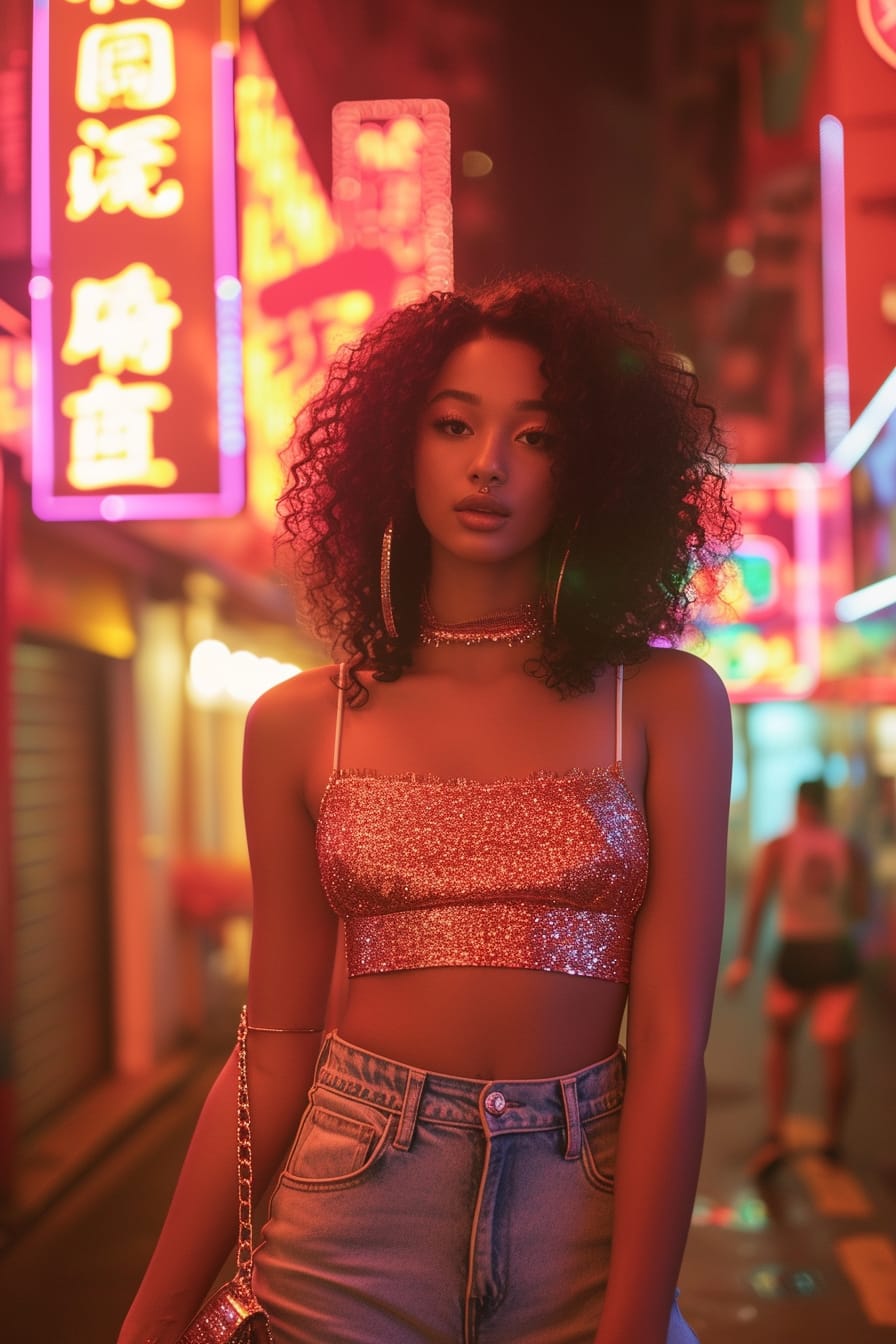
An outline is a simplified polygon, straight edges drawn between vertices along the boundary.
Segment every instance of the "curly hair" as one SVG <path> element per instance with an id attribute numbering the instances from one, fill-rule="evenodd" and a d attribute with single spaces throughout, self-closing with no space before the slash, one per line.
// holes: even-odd
<path id="1" fill-rule="evenodd" d="M 562 554 L 570 546 L 556 628 L 545 630 L 542 652 L 526 669 L 566 696 L 591 690 L 606 666 L 641 661 L 652 642 L 678 642 L 699 594 L 704 599 L 738 532 L 727 488 L 726 452 L 713 409 L 698 399 L 697 380 L 644 319 L 625 311 L 597 284 L 549 274 L 515 276 L 472 293 L 437 293 L 399 310 L 336 356 L 321 392 L 305 407 L 283 456 L 288 478 L 278 504 L 278 545 L 289 547 L 306 617 L 317 636 L 339 647 L 350 665 L 349 701 L 358 704 L 366 697 L 356 672 L 370 668 L 379 680 L 395 680 L 410 663 L 420 625 L 420 600 L 429 570 L 429 542 L 412 494 L 412 464 L 419 416 L 427 391 L 447 358 L 459 346 L 486 333 L 526 342 L 541 352 L 546 406 L 556 428 L 554 460 L 555 518 L 546 546 L 549 581 L 556 581 Z M 393 519 L 392 600 L 399 637 L 391 638 L 385 629 L 378 591 L 382 533 Z"/>

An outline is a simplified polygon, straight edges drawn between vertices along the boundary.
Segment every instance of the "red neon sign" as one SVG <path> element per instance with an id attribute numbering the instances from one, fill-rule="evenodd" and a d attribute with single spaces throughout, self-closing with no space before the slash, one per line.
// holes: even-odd
<path id="1" fill-rule="evenodd" d="M 857 11 L 860 25 L 865 36 L 874 51 L 891 66 L 896 67 L 896 6 L 892 0 L 858 0 Z"/>
<path id="2" fill-rule="evenodd" d="M 244 498 L 239 288 L 236 264 L 232 137 L 232 50 L 220 42 L 221 0 L 148 0 L 152 13 L 135 12 L 132 0 L 40 0 L 35 11 L 32 285 L 35 374 L 33 506 L 46 519 L 195 517 L 238 513 Z"/>

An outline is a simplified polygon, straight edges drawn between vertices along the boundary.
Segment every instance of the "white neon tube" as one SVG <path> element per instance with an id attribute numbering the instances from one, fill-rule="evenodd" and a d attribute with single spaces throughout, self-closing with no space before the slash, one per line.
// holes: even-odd
<path id="1" fill-rule="evenodd" d="M 835 605 L 835 613 L 838 619 L 843 622 L 854 621 L 887 607 L 896 604 L 896 574 L 857 590 L 839 599 Z"/>
<path id="2" fill-rule="evenodd" d="M 847 475 L 872 445 L 883 427 L 896 409 L 896 368 L 894 368 L 865 407 L 828 458 L 828 465 L 839 475 Z"/>

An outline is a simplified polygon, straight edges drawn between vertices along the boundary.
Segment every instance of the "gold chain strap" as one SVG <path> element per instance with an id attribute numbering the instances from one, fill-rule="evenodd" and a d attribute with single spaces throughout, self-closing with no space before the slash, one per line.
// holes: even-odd
<path id="1" fill-rule="evenodd" d="M 247 1063 L 247 1008 L 244 1004 L 241 1013 L 238 1034 L 237 1156 L 239 1230 L 237 1252 L 237 1274 L 247 1285 L 251 1284 L 253 1252 L 252 1201 L 253 1174 L 251 1144 L 251 1120 L 249 1103 Z"/>

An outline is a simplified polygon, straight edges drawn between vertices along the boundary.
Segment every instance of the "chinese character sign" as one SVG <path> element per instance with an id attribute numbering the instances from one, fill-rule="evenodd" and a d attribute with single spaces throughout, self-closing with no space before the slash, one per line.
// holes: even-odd
<path id="1" fill-rule="evenodd" d="M 221 0 L 36 0 L 34 48 L 33 323 L 35 368 L 34 509 L 47 519 L 195 517 L 236 513 L 244 500 L 244 448 L 233 152 L 232 49 L 220 41 Z"/>

